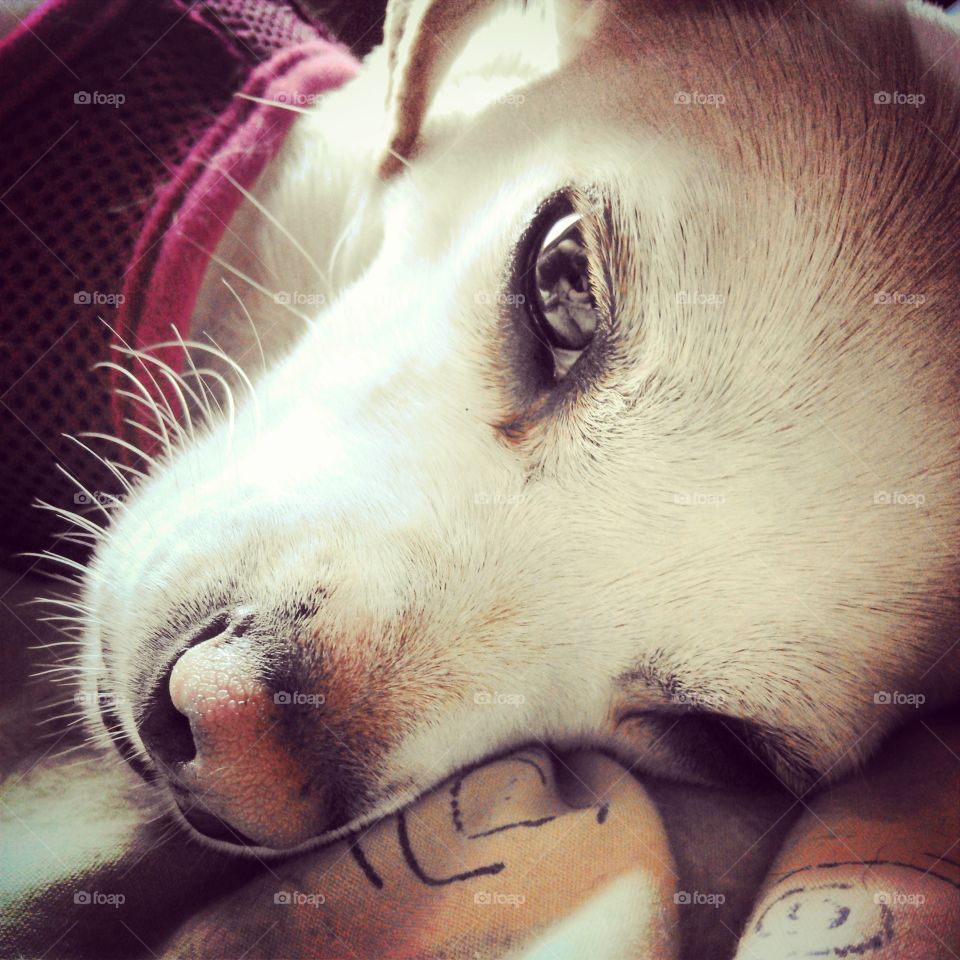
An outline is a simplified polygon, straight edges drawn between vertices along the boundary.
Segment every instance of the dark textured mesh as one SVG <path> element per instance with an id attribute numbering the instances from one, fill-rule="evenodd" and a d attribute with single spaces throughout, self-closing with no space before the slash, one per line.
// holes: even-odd
<path id="1" fill-rule="evenodd" d="M 116 482 L 95 460 L 61 435 L 91 430 L 113 433 L 108 371 L 93 372 L 94 364 L 107 358 L 116 314 L 115 298 L 121 294 L 134 243 L 157 192 L 209 123 L 224 108 L 252 68 L 279 48 L 317 37 L 317 27 L 306 24 L 289 4 L 264 0 L 212 0 L 192 5 L 165 0 L 69 0 L 48 5 L 41 19 L 10 37 L 0 49 L 5 78 L 21 79 L 0 98 L 3 135 L 0 172 L 0 535 L 9 551 L 42 548 L 66 524 L 29 506 L 37 498 L 74 510 L 82 496 L 53 466 L 59 461 L 92 492 L 116 492 Z M 79 93 L 123 96 L 123 104 L 74 102 Z"/>

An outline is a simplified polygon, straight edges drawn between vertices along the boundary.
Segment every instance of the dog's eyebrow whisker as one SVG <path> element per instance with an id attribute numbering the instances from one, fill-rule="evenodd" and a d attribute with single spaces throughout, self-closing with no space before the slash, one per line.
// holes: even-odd
<path id="1" fill-rule="evenodd" d="M 187 240 L 210 260 L 214 262 L 251 286 L 263 295 L 273 300 L 277 305 L 282 307 L 308 324 L 312 324 L 312 318 L 298 310 L 289 304 L 283 302 L 283 298 L 277 292 L 273 292 L 241 270 L 228 262 L 212 251 L 205 248 L 188 237 Z"/>
<path id="2" fill-rule="evenodd" d="M 284 226 L 276 216 L 250 191 L 224 170 L 220 170 L 221 175 L 251 204 L 272 224 L 278 229 L 283 236 L 287 238 L 294 247 L 304 258 L 316 272 L 318 276 L 325 284 L 329 285 L 329 277 L 325 275 L 323 270 L 303 245 L 288 228 Z"/>
<path id="3" fill-rule="evenodd" d="M 337 263 L 345 243 L 365 214 L 368 200 L 365 196 L 357 204 L 353 213 L 344 225 L 332 247 L 328 262 L 328 275 L 332 278 L 336 277 Z"/>
<path id="4" fill-rule="evenodd" d="M 243 312 L 248 322 L 256 342 L 260 356 L 261 362 L 261 372 L 266 374 L 266 360 L 261 338 L 251 315 L 248 309 L 237 292 L 226 278 L 221 278 L 221 281 L 235 299 Z"/>

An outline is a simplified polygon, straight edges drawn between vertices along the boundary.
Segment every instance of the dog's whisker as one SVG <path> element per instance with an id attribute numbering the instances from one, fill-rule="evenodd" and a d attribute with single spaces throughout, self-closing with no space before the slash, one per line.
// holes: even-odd
<path id="1" fill-rule="evenodd" d="M 65 433 L 61 435 L 66 439 L 76 444 L 89 454 L 97 461 L 105 466 L 117 479 L 127 493 L 133 493 L 133 487 L 126 478 L 120 471 L 115 463 L 95 451 L 76 436 Z"/>
<path id="2" fill-rule="evenodd" d="M 210 377 L 217 381 L 223 389 L 224 393 L 224 397 L 227 407 L 227 420 L 229 428 L 227 440 L 227 450 L 232 452 L 235 426 L 235 417 L 236 411 L 232 389 L 224 376 L 217 371 L 209 368 L 201 368 L 202 375 Z"/>
<path id="3" fill-rule="evenodd" d="M 289 241 L 315 271 L 319 279 L 328 285 L 329 279 L 322 269 L 309 252 L 290 230 L 282 224 L 276 216 L 270 212 L 256 196 L 225 171 L 221 170 L 221 175 L 259 212 Z"/>
<path id="4" fill-rule="evenodd" d="M 204 393 L 204 396 L 208 398 L 207 403 L 209 410 L 206 418 L 208 422 L 224 417 L 224 407 L 216 393 L 206 381 L 206 377 L 215 374 L 211 368 L 197 368 L 195 364 L 191 359 L 192 369 L 184 375 L 197 381 Z M 215 411 L 211 405 L 215 405 Z"/>
<path id="5" fill-rule="evenodd" d="M 109 366 L 110 360 L 102 365 L 108 369 L 114 369 L 131 379 L 138 386 L 145 398 L 152 403 L 159 425 L 167 440 L 166 451 L 170 452 L 172 448 L 167 431 L 162 421 L 161 410 L 165 410 L 170 422 L 182 436 L 182 429 L 176 416 L 170 406 L 169 400 L 157 381 L 152 372 L 141 359 L 139 362 L 144 373 L 149 377 L 154 389 L 153 393 L 147 388 L 133 372 L 120 365 Z M 114 337 L 119 342 L 111 344 L 111 348 L 117 352 L 130 354 L 133 348 L 116 330 L 105 323 L 112 332 Z"/>
<path id="6" fill-rule="evenodd" d="M 82 722 L 85 718 L 83 711 L 73 711 L 61 714 L 40 720 L 35 721 L 35 725 L 39 727 L 47 726 L 52 723 L 61 723 L 65 729 L 76 725 Z M 72 721 L 69 723 L 62 723 L 68 720 Z"/>
<path id="7" fill-rule="evenodd" d="M 156 432 L 146 425 L 132 418 L 124 418 L 123 422 L 132 428 L 139 430 L 152 438 L 160 447 L 164 447 L 164 436 Z M 162 455 L 162 458 L 166 457 L 170 451 L 165 449 Z"/>
<path id="8" fill-rule="evenodd" d="M 179 329 L 174 326 L 173 330 L 177 343 L 180 347 L 186 360 L 190 367 L 190 372 L 181 375 L 186 383 L 186 376 L 192 376 L 197 381 L 202 397 L 202 408 L 205 420 L 209 423 L 213 416 L 211 400 L 216 401 L 218 410 L 222 413 L 222 409 L 214 394 L 206 384 L 196 365 L 193 355 L 188 349 Z"/>
<path id="9" fill-rule="evenodd" d="M 73 579 L 63 575 L 49 571 L 44 571 L 43 573 L 44 579 L 62 583 L 73 588 L 82 588 L 82 581 L 77 579 Z"/>
<path id="10" fill-rule="evenodd" d="M 42 551 L 34 551 L 24 552 L 22 556 L 40 560 L 46 560 L 60 564 L 78 572 L 84 576 L 87 574 L 87 567 L 81 563 L 48 550 Z"/>
<path id="11" fill-rule="evenodd" d="M 254 404 L 255 411 L 256 427 L 259 434 L 260 422 L 260 416 L 259 399 L 255 388 L 249 376 L 240 364 L 228 354 L 208 335 L 210 344 L 192 340 L 180 341 L 186 349 L 199 350 L 211 355 L 220 360 L 234 371 L 243 383 L 249 393 Z M 231 409 L 234 405 L 232 388 L 227 381 L 218 375 L 218 378 L 230 396 Z M 166 343 L 162 346 L 169 346 L 174 344 Z"/>
<path id="12" fill-rule="evenodd" d="M 158 357 L 154 356 L 146 350 L 142 351 L 128 351 L 128 354 L 144 362 L 153 363 L 167 379 L 176 393 L 184 417 L 186 421 L 186 430 L 190 440 L 194 440 L 196 435 L 189 404 L 184 394 L 185 390 L 198 409 L 203 410 L 203 405 L 196 393 L 180 373 L 176 371 L 168 364 Z"/>
<path id="13" fill-rule="evenodd" d="M 261 362 L 261 372 L 266 374 L 266 360 L 261 338 L 257 328 L 248 309 L 233 286 L 225 278 L 221 278 L 221 281 L 236 300 L 241 309 L 245 315 L 254 337 L 259 351 Z"/>
<path id="14" fill-rule="evenodd" d="M 60 473 L 88 498 L 89 503 L 99 509 L 104 515 L 108 522 L 112 521 L 112 516 L 106 505 L 103 501 L 103 497 L 96 495 L 90 490 L 77 478 L 60 463 L 55 463 L 55 469 Z"/>
<path id="15" fill-rule="evenodd" d="M 75 534 L 60 534 L 58 538 L 64 542 L 73 544 L 86 549 L 94 547 L 98 541 L 91 538 L 83 539 L 88 535 L 77 533 Z"/>
<path id="16" fill-rule="evenodd" d="M 154 469 L 158 466 L 157 460 L 135 445 L 124 439 L 111 434 L 93 431 L 88 431 L 78 435 L 83 437 L 99 439 L 116 444 L 146 462 Z M 134 473 L 146 480 L 147 474 L 127 465 L 120 465 Z"/>
<path id="17" fill-rule="evenodd" d="M 242 280 L 279 306 L 300 319 L 309 326 L 312 322 L 312 318 L 285 302 L 278 292 L 273 292 L 241 270 L 226 261 L 215 253 L 204 248 L 194 241 L 190 240 L 193 245 L 212 261 Z"/>
<path id="18" fill-rule="evenodd" d="M 55 631 L 58 635 L 69 639 L 54 641 L 29 646 L 28 649 L 35 651 L 43 650 L 53 652 L 58 647 L 67 647 L 73 650 L 78 650 L 82 645 L 85 631 L 83 626 L 76 624 L 66 626 L 58 624 L 56 617 L 37 617 L 36 622 L 49 624 L 51 630 Z"/>
<path id="19" fill-rule="evenodd" d="M 92 617 L 93 611 L 84 603 L 75 599 L 70 599 L 54 596 L 40 596 L 25 602 L 21 605 L 25 607 L 34 606 L 51 606 L 59 608 L 64 608 L 71 611 L 75 614 L 82 614 L 86 617 Z"/>
<path id="20" fill-rule="evenodd" d="M 44 668 L 68 669 L 95 669 L 84 662 L 82 649 L 78 648 L 72 658 L 63 656 L 59 656 L 56 660 L 49 663 L 37 665 Z"/>
<path id="21" fill-rule="evenodd" d="M 76 752 L 90 749 L 89 744 L 85 740 L 78 743 L 73 744 L 49 756 L 50 762 L 56 762 Z M 94 761 L 101 761 L 106 758 L 94 756 L 88 756 L 75 759 L 70 765 L 64 765 L 63 769 L 70 771 L 77 769 L 83 765 L 88 764 Z M 59 731 L 54 731 L 44 734 L 44 738 L 51 738 L 56 735 Z M 112 757 L 109 762 L 112 767 L 113 764 Z"/>
<path id="22" fill-rule="evenodd" d="M 165 416 L 156 399 L 136 375 L 121 365 L 111 361 L 103 361 L 98 367 L 114 370 L 132 382 L 141 391 L 139 395 L 118 387 L 113 391 L 117 396 L 121 396 L 136 402 L 145 407 L 153 414 L 162 436 L 157 438 L 166 454 L 172 447 L 165 420 Z"/>
<path id="23" fill-rule="evenodd" d="M 148 412 L 155 414 L 155 421 L 160 428 L 161 436 L 157 438 L 161 444 L 165 455 L 171 453 L 174 448 L 167 426 L 171 427 L 178 435 L 178 439 L 182 441 L 184 434 L 174 416 L 160 406 L 155 403 L 152 397 L 145 397 L 139 394 L 135 394 L 121 388 L 116 388 L 114 392 L 116 396 L 121 397 L 146 408 Z"/>
<path id="24" fill-rule="evenodd" d="M 271 106 L 286 110 L 300 114 L 309 114 L 313 112 L 311 109 L 295 105 L 256 96 L 243 92 L 238 92 L 233 95 L 239 99 L 244 99 L 253 102 Z"/>
<path id="25" fill-rule="evenodd" d="M 52 666 L 32 672 L 31 676 L 35 678 L 52 674 L 57 674 L 66 673 L 73 675 L 84 672 L 85 668 L 80 664 L 64 664 Z"/>
<path id="26" fill-rule="evenodd" d="M 259 437 L 261 428 L 261 414 L 258 396 L 252 382 L 243 367 L 222 350 L 211 335 L 207 333 L 206 335 L 215 351 L 221 356 L 224 361 L 237 375 L 240 380 L 247 389 L 253 403 L 254 425 L 254 438 Z M 225 387 L 229 392 L 230 399 L 231 435 L 234 431 L 236 404 L 232 386 L 225 379 Z M 203 344 L 197 343 L 195 348 L 202 348 Z"/>
<path id="27" fill-rule="evenodd" d="M 236 408 L 232 387 L 227 379 L 219 372 L 211 368 L 198 368 L 192 363 L 193 370 L 185 376 L 194 376 L 200 383 L 204 383 L 204 378 L 209 377 L 216 381 L 222 388 L 227 408 L 227 416 L 231 434 L 231 443 L 227 445 L 232 446 L 232 435 L 235 424 Z M 221 359 L 235 371 L 249 389 L 254 400 L 256 421 L 259 429 L 259 408 L 255 391 L 243 368 L 220 349 L 197 341 L 181 341 L 182 346 L 188 351 L 193 349 L 206 351 Z M 221 416 L 224 412 L 218 398 L 210 391 L 212 397 Z M 167 347 L 175 345 L 172 341 L 153 345 L 157 347 Z"/>
<path id="28" fill-rule="evenodd" d="M 40 704 L 36 707 L 37 711 L 42 713 L 50 710 L 59 709 L 68 705 L 77 707 L 77 698 L 76 693 L 68 697 L 63 697 L 48 703 Z M 82 710 L 78 710 L 77 713 L 82 713 Z"/>
<path id="29" fill-rule="evenodd" d="M 364 198 L 357 204 L 357 208 L 344 225 L 332 246 L 328 262 L 328 274 L 335 278 L 339 259 L 346 242 L 353 234 L 365 215 L 368 200 Z"/>

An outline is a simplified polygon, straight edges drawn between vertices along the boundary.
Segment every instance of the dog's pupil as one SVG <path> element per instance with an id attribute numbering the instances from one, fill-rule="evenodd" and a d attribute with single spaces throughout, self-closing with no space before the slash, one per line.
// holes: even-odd
<path id="1" fill-rule="evenodd" d="M 578 232 L 573 228 L 576 239 L 569 234 L 543 252 L 537 266 L 537 282 L 540 289 L 551 290 L 562 278 L 577 290 L 584 291 L 587 285 L 587 259 L 579 240 Z"/>
<path id="2" fill-rule="evenodd" d="M 541 244 L 535 267 L 538 309 L 544 331 L 554 347 L 569 351 L 582 351 L 588 346 L 595 332 L 597 323 L 596 309 L 590 288 L 587 256 L 578 224 L 579 218 L 566 217 L 557 222 Z"/>

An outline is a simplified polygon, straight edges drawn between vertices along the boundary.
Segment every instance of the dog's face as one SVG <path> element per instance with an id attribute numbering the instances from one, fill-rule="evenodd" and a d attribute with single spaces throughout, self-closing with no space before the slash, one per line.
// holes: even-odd
<path id="1" fill-rule="evenodd" d="M 393 55 L 375 55 L 362 78 L 298 124 L 262 198 L 272 214 L 325 264 L 333 247 L 356 267 L 286 354 L 237 399 L 237 413 L 169 455 L 116 515 L 87 576 L 87 667 L 101 694 L 114 698 L 111 735 L 131 749 L 201 832 L 288 849 L 390 811 L 476 757 L 531 740 L 602 743 L 632 753 L 645 768 L 709 780 L 730 763 L 718 744 L 735 745 L 796 788 L 850 767 L 903 715 L 880 691 L 943 697 L 956 680 L 957 494 L 956 233 L 944 212 L 957 207 L 957 101 L 940 70 L 925 72 L 905 15 L 887 10 L 733 3 L 723 17 L 710 5 L 629 4 L 461 15 L 451 3 L 392 11 Z M 295 252 L 267 228 L 261 241 L 279 290 L 323 290 Z M 363 202 L 362 227 L 325 230 L 324 183 Z M 443 50 L 471 41 L 452 69 L 431 66 L 425 30 L 444 28 Z M 339 170 L 331 120 L 364 116 Z M 876 98 L 885 90 L 927 95 L 925 110 Z M 267 297 L 251 310 L 266 329 L 282 313 Z M 377 171 L 386 123 L 393 123 L 395 150 Z M 381 113 L 391 61 L 392 113 Z"/>

